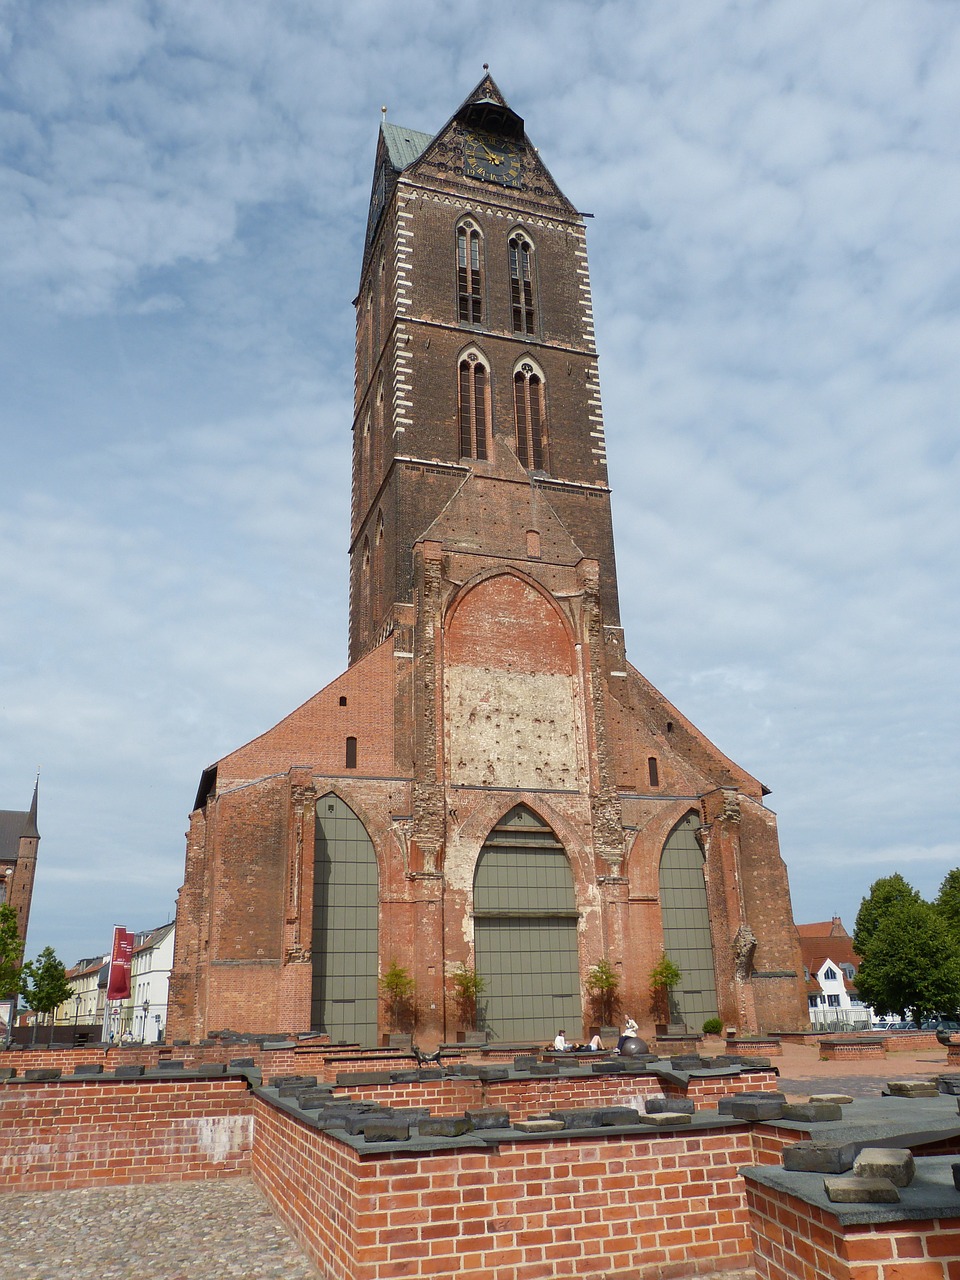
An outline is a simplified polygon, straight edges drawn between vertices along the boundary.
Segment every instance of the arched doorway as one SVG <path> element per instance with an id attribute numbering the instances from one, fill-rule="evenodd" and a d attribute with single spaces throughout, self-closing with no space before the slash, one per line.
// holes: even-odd
<path id="1" fill-rule="evenodd" d="M 551 1041 L 560 1027 L 572 1038 L 580 1037 L 582 1022 L 578 959 L 577 910 L 571 869 L 563 848 L 551 828 L 524 806 L 515 806 L 490 832 L 479 855 L 474 878 L 474 915 L 476 968 L 486 985 L 481 1001 L 483 1024 L 494 1039 L 504 1042 L 534 1040 Z"/>
<path id="2" fill-rule="evenodd" d="M 671 993 L 672 1015 L 699 1032 L 705 1019 L 718 1016 L 714 960 L 704 873 L 704 856 L 695 836 L 700 824 L 699 815 L 691 811 L 674 827 L 665 844 L 660 863 L 659 883 L 665 954 L 681 969 L 681 982 Z"/>
<path id="3" fill-rule="evenodd" d="M 378 869 L 374 847 L 359 817 L 338 797 L 330 793 L 318 800 L 315 845 L 312 961 L 313 971 L 311 1027 L 328 1032 L 333 1043 L 345 1042 L 371 1046 L 377 1045 L 378 980 Z"/>

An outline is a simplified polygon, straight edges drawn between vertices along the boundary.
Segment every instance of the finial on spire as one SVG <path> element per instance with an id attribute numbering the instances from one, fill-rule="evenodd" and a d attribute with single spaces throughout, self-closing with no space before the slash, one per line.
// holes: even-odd
<path id="1" fill-rule="evenodd" d="M 382 122 L 386 122 L 387 111 L 388 109 L 386 105 L 382 105 L 381 110 Z"/>
<path id="2" fill-rule="evenodd" d="M 483 69 L 485 73 L 489 71 L 489 64 L 485 62 L 483 65 Z"/>

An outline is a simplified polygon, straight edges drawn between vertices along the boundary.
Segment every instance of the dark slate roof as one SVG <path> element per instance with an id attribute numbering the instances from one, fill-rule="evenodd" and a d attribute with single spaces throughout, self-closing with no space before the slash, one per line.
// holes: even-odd
<path id="1" fill-rule="evenodd" d="M 405 128 L 384 122 L 381 127 L 389 158 L 395 169 L 402 170 L 419 158 L 433 139 L 433 135 Z"/>
<path id="2" fill-rule="evenodd" d="M 134 949 L 134 955 L 159 945 L 167 935 L 174 927 L 174 923 L 171 922 L 146 932 L 142 936 L 142 940 Z"/>
<path id="3" fill-rule="evenodd" d="M 0 861 L 16 861 L 19 853 L 19 843 L 22 838 L 32 838 L 39 839 L 39 832 L 37 828 L 38 779 L 35 786 L 29 811 L 18 811 L 0 810 Z"/>
<path id="4" fill-rule="evenodd" d="M 29 811 L 14 811 L 0 810 L 0 861 L 16 861 L 19 851 L 19 841 L 25 836 L 36 835 L 35 824 Z"/>

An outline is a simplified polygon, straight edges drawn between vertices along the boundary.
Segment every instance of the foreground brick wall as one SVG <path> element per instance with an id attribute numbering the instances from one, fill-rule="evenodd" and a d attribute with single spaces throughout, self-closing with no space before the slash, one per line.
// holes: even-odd
<path id="1" fill-rule="evenodd" d="M 245 1078 L 202 1081 L 88 1080 L 44 1083 L 12 1082 L 0 1087 L 0 1190 L 45 1190 L 220 1177 L 249 1171 L 252 1134 L 251 1094 Z"/>
<path id="2" fill-rule="evenodd" d="M 758 1280 L 794 1280 L 802 1275 L 832 1280 L 955 1280 L 960 1274 L 960 1220 L 902 1221 L 886 1225 L 841 1227 L 834 1215 L 797 1198 L 750 1183 L 746 1184 Z"/>
<path id="3" fill-rule="evenodd" d="M 534 1280 L 570 1276 L 596 1280 L 619 1270 L 637 1280 L 671 1273 L 666 1269 L 695 1264 L 727 1271 L 751 1263 L 744 1188 L 736 1169 L 752 1160 L 750 1133 L 741 1129 L 679 1137 L 637 1134 L 500 1143 L 498 1147 L 364 1156 L 257 1098 L 253 1172 L 278 1215 L 326 1271 L 338 1280 L 394 1280 L 398 1277 L 470 1274 L 496 1280 Z"/>

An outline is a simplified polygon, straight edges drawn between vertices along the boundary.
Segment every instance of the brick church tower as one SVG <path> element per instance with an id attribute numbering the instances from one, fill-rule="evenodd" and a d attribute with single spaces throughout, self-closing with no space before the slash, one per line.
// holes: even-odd
<path id="1" fill-rule="evenodd" d="M 22 942 L 26 942 L 33 893 L 40 836 L 37 825 L 37 815 L 39 779 L 36 781 L 29 811 L 0 810 L 0 903 L 10 906 L 16 914 L 18 931 Z"/>
<path id="2" fill-rule="evenodd" d="M 604 959 L 619 976 L 622 1009 L 651 1026 L 650 971 L 665 952 L 684 974 L 672 997 L 672 1017 L 698 1029 L 709 1015 L 749 1031 L 806 1025 L 802 964 L 775 823 L 760 783 L 724 756 L 626 661 L 620 621 L 603 425 L 583 220 L 559 189 L 491 78 L 487 76 L 436 136 L 381 125 L 358 297 L 350 550 L 350 665 L 345 673 L 266 733 L 205 770 L 191 818 L 171 986 L 170 1035 L 196 1037 L 209 1030 L 326 1030 L 333 1040 L 375 1044 L 393 1027 L 378 981 L 393 966 L 413 978 L 418 1037 L 452 1040 L 475 1016 L 457 997 L 454 974 L 475 969 L 485 983 L 476 1018 L 501 1041 L 551 1039 L 560 1025 L 577 1037 L 597 1019 L 585 978 Z"/>

